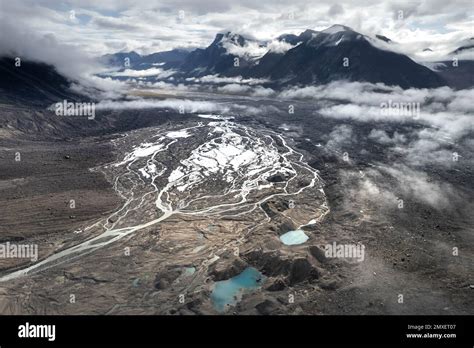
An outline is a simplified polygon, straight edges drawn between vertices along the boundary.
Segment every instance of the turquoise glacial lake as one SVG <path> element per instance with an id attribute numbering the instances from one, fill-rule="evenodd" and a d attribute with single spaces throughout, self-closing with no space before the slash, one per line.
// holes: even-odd
<path id="1" fill-rule="evenodd" d="M 258 270 L 252 267 L 248 267 L 243 272 L 236 276 L 227 280 L 216 282 L 211 294 L 211 300 L 215 309 L 220 312 L 224 312 L 229 306 L 233 306 L 241 300 L 243 293 L 260 288 L 266 278 L 265 276 L 261 274 Z"/>
<path id="2" fill-rule="evenodd" d="M 304 231 L 299 229 L 297 230 L 290 231 L 280 236 L 280 239 L 284 245 L 297 245 L 305 243 L 309 238 L 304 232 Z"/>

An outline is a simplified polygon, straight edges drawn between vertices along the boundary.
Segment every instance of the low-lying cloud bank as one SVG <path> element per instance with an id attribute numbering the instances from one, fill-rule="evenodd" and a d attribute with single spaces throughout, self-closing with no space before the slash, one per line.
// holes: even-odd
<path id="1" fill-rule="evenodd" d="M 203 84 L 231 84 L 248 85 L 250 86 L 264 83 L 270 81 L 266 79 L 248 78 L 244 78 L 240 76 L 229 77 L 217 75 L 207 75 L 202 77 L 190 77 L 185 79 L 187 82 Z"/>
<path id="2" fill-rule="evenodd" d="M 119 81 L 108 78 L 101 78 L 95 75 L 106 70 L 98 61 L 95 57 L 86 54 L 79 48 L 73 45 L 60 42 L 54 34 L 48 34 L 40 35 L 26 25 L 19 25 L 14 18 L 10 18 L 3 16 L 0 22 L 0 57 L 4 57 L 20 58 L 22 62 L 32 61 L 52 65 L 58 72 L 72 81 L 72 90 L 79 93 L 84 94 L 94 99 L 119 97 L 126 89 L 126 85 Z"/>
<path id="3" fill-rule="evenodd" d="M 163 100 L 143 99 L 135 99 L 137 100 L 119 101 L 101 101 L 96 105 L 96 109 L 102 110 L 141 109 L 157 108 L 166 109 L 171 109 L 178 112 L 187 113 L 208 112 L 215 113 L 217 112 L 222 113 L 226 113 L 231 109 L 227 106 L 213 102 L 203 101 L 196 101 L 185 99 L 167 99 Z"/>
<path id="4" fill-rule="evenodd" d="M 469 197 L 472 193 L 465 181 L 474 162 L 474 104 L 474 89 L 456 91 L 446 87 L 435 89 L 403 89 L 365 83 L 336 82 L 329 85 L 288 89 L 275 95 L 296 105 L 299 101 L 314 102 L 313 117 L 322 117 L 337 121 L 325 139 L 323 150 L 339 159 L 343 163 L 343 153 L 349 157 L 340 173 L 348 205 L 351 200 L 379 204 L 391 211 L 399 209 L 399 205 L 416 203 L 440 211 L 456 211 L 469 209 L 472 205 Z M 456 173 L 459 183 L 451 174 Z"/>
<path id="5" fill-rule="evenodd" d="M 260 114 L 264 112 L 272 112 L 276 111 L 274 107 L 269 106 L 260 108 L 244 104 L 225 102 L 202 101 L 186 99 L 171 98 L 162 100 L 137 98 L 133 100 L 124 100 L 120 101 L 112 100 L 105 100 L 100 102 L 96 105 L 96 109 L 99 110 L 152 109 L 168 109 L 178 113 L 186 114 L 193 113 L 209 113 L 219 115 L 239 115 L 237 114 L 253 115 Z"/>
<path id="6" fill-rule="evenodd" d="M 317 100 L 316 107 L 316 113 L 328 118 L 360 122 L 371 125 L 372 129 L 368 135 L 369 139 L 387 147 L 391 153 L 404 160 L 406 164 L 415 166 L 434 165 L 449 167 L 455 164 L 459 160 L 470 160 L 473 148 L 469 140 L 474 130 L 474 89 L 457 91 L 446 87 L 435 89 L 416 89 L 404 90 L 397 88 L 390 88 L 383 86 L 354 83 L 345 84 L 337 83 L 325 89 L 320 87 L 306 88 L 302 90 L 292 90 L 283 92 L 287 97 L 296 95 Z M 400 107 L 387 110 L 386 105 L 405 105 L 410 107 Z M 399 131 L 388 132 L 386 128 L 399 127 Z M 469 153 L 462 153 L 468 149 Z"/>
<path id="7" fill-rule="evenodd" d="M 396 163 L 390 166 L 386 164 L 381 164 L 365 171 L 362 178 L 359 171 L 349 170 L 340 171 L 341 179 L 343 183 L 345 199 L 345 204 L 352 205 L 354 200 L 360 204 L 368 204 L 373 207 L 378 206 L 379 211 L 386 212 L 393 212 L 403 209 L 412 209 L 413 204 L 421 204 L 429 209 L 433 209 L 439 211 L 455 211 L 466 202 L 468 205 L 469 200 L 467 196 L 456 188 L 450 183 L 434 178 L 423 170 L 414 169 L 401 163 Z"/>
<path id="8" fill-rule="evenodd" d="M 257 97 L 266 97 L 281 100 L 288 100 L 289 105 L 294 100 L 315 101 L 314 106 L 317 113 L 326 117 L 340 119 L 348 119 L 363 122 L 388 122 L 422 124 L 433 128 L 424 132 L 424 138 L 434 136 L 448 140 L 459 138 L 474 129 L 474 89 L 462 90 L 454 90 L 448 87 L 433 89 L 405 89 L 370 83 L 337 81 L 327 85 L 303 87 L 303 88 L 294 87 L 281 91 L 277 91 L 259 86 L 251 86 L 232 83 L 227 85 L 217 87 L 215 91 L 230 94 L 239 94 Z M 398 142 L 402 140 L 396 136 L 390 142 Z"/>
<path id="9" fill-rule="evenodd" d="M 172 69 L 166 70 L 159 68 L 153 67 L 155 68 L 146 69 L 142 70 L 126 69 L 122 71 L 117 71 L 109 72 L 105 75 L 113 77 L 134 77 L 138 78 L 145 77 L 155 76 L 158 78 L 166 78 L 174 74 L 176 72 Z"/>

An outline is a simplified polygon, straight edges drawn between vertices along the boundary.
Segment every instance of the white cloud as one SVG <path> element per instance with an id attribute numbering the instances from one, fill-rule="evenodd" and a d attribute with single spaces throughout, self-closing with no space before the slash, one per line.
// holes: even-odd
<path id="1" fill-rule="evenodd" d="M 395 131 L 392 137 L 389 136 L 386 131 L 377 129 L 372 129 L 368 136 L 369 138 L 378 142 L 382 144 L 403 144 L 406 140 L 406 136 Z"/>
<path id="2" fill-rule="evenodd" d="M 242 94 L 248 92 L 250 89 L 250 87 L 245 85 L 235 84 L 229 84 L 221 87 L 218 87 L 217 90 L 219 92 L 233 94 Z"/>
<path id="3" fill-rule="evenodd" d="M 118 71 L 106 73 L 106 75 L 116 77 L 142 77 L 157 76 L 157 78 L 165 78 L 173 75 L 176 72 L 173 70 L 166 70 L 159 68 L 152 68 L 148 69 L 140 70 L 126 69 L 122 71 Z"/>
<path id="4" fill-rule="evenodd" d="M 456 194 L 453 188 L 450 184 L 436 181 L 429 177 L 426 173 L 412 169 L 403 165 L 395 165 L 393 166 L 383 166 L 379 167 L 382 173 L 387 173 L 397 180 L 398 184 L 398 191 L 400 192 L 400 196 L 410 197 L 416 200 L 427 204 L 437 209 L 449 208 L 449 202 L 455 198 Z"/>
<path id="5" fill-rule="evenodd" d="M 445 210 L 455 207 L 454 203 L 465 198 L 453 186 L 448 183 L 435 180 L 423 171 L 415 170 L 403 164 L 396 163 L 390 166 L 384 165 L 377 165 L 373 168 L 365 170 L 365 174 L 362 178 L 359 172 L 351 171 L 344 171 L 340 173 L 343 181 L 343 187 L 347 187 L 345 196 L 346 204 L 351 204 L 350 200 L 355 200 L 359 202 L 367 201 L 379 204 L 393 210 L 397 209 L 401 199 L 402 200 L 404 209 L 410 209 L 409 204 L 413 202 L 424 204 L 438 210 Z"/>
<path id="6" fill-rule="evenodd" d="M 286 42 L 277 40 L 273 40 L 268 43 L 267 48 L 268 51 L 274 53 L 282 54 L 296 46 L 294 46 Z"/>
<path id="7" fill-rule="evenodd" d="M 205 101 L 195 101 L 184 99 L 167 99 L 163 100 L 145 99 L 136 99 L 138 100 L 120 101 L 105 100 L 100 102 L 96 105 L 96 109 L 144 109 L 151 108 L 170 109 L 178 111 L 182 109 L 187 113 L 206 112 L 227 112 L 231 109 L 226 105 Z"/>
<path id="8" fill-rule="evenodd" d="M 222 45 L 226 50 L 227 53 L 236 56 L 249 60 L 254 60 L 259 58 L 266 54 L 268 50 L 266 46 L 262 45 L 258 42 L 249 40 L 246 41 L 244 45 L 240 45 L 231 40 L 224 40 Z"/>
<path id="9" fill-rule="evenodd" d="M 186 78 L 186 81 L 191 82 L 197 83 L 212 84 L 244 84 L 253 85 L 260 84 L 264 83 L 268 81 L 267 79 L 243 78 L 242 76 L 228 77 L 216 75 L 207 75 L 202 77 L 194 77 Z"/>

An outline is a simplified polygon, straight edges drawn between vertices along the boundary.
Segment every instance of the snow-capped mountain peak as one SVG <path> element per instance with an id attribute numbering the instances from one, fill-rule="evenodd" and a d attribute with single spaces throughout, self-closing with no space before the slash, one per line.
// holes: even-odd
<path id="1" fill-rule="evenodd" d="M 268 50 L 265 45 L 258 41 L 253 39 L 246 38 L 239 34 L 231 32 L 228 32 L 224 34 L 219 34 L 219 41 L 217 37 L 216 38 L 215 43 L 219 46 L 223 48 L 227 54 L 233 55 L 239 57 L 247 59 L 255 59 L 263 56 Z"/>
<path id="2" fill-rule="evenodd" d="M 323 33 L 328 34 L 330 35 L 341 32 L 348 31 L 352 32 L 354 31 L 350 28 L 349 27 L 337 24 L 336 24 L 320 32 Z"/>
<path id="3" fill-rule="evenodd" d="M 316 32 L 312 35 L 311 39 L 307 41 L 307 45 L 312 47 L 327 46 L 338 46 L 341 42 L 348 41 L 354 41 L 358 40 L 365 39 L 365 36 L 356 32 L 350 28 L 346 26 L 338 25 L 334 25 L 320 32 Z"/>
<path id="4" fill-rule="evenodd" d="M 221 33 L 220 42 L 220 43 L 224 44 L 225 43 L 231 43 L 235 45 L 243 46 L 248 40 L 248 39 L 239 34 L 232 32 L 227 32 L 222 34 Z"/>

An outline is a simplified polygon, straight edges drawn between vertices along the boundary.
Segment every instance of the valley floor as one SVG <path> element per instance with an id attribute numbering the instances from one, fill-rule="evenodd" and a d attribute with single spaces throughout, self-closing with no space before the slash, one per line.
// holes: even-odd
<path id="1" fill-rule="evenodd" d="M 84 132 L 70 124 L 54 124 L 55 130 L 44 128 L 41 118 L 52 117 L 30 110 L 22 110 L 23 124 L 16 119 L 11 107 L 1 106 L 0 125 L 0 243 L 38 244 L 39 262 L 13 258 L 0 259 L 0 314 L 400 314 L 474 314 L 472 263 L 474 258 L 472 149 L 464 141 L 457 150 L 464 155 L 457 167 L 427 165 L 422 167 L 410 165 L 384 145 L 370 140 L 368 136 L 374 125 L 353 121 L 326 118 L 316 114 L 311 103 L 297 102 L 295 114 L 288 114 L 284 103 L 267 100 L 239 100 L 249 108 L 265 107 L 266 112 L 255 114 L 235 113 L 232 119 L 224 119 L 218 114 L 178 114 L 171 111 L 151 109 L 147 110 L 104 111 L 98 117 L 97 125 Z M 262 276 L 255 288 L 235 295 L 230 306 L 218 308 L 212 300 L 217 283 L 237 276 L 249 268 L 255 268 Z M 364 245 L 363 259 L 326 257 L 325 245 Z M 448 205 L 434 204 L 432 199 L 421 199 L 417 188 L 424 185 L 431 191 L 449 187 Z M 280 238 L 285 232 L 302 229 L 309 240 L 297 245 L 285 245 Z M 403 124 L 383 124 L 378 126 L 410 136 L 412 128 Z M 408 173 L 419 179 L 414 186 L 407 178 Z M 32 125 L 41 131 L 42 137 L 31 131 Z M 224 97 L 218 97 L 218 103 L 230 102 Z"/>

